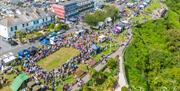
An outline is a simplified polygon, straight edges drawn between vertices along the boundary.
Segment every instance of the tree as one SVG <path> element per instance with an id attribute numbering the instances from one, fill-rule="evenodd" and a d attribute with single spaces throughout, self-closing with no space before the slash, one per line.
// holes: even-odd
<path id="1" fill-rule="evenodd" d="M 89 13 L 91 14 L 86 15 L 85 18 L 85 22 L 90 25 L 92 26 L 96 26 L 98 22 L 98 21 L 95 16 L 96 15 Z"/>
<path id="2" fill-rule="evenodd" d="M 54 23 L 51 23 L 49 26 L 50 31 L 52 29 L 54 29 L 55 25 Z"/>
<path id="3" fill-rule="evenodd" d="M 121 91 L 128 91 L 128 88 L 124 86 L 121 88 Z"/>
<path id="4" fill-rule="evenodd" d="M 62 29 L 62 24 L 58 24 L 54 29 L 54 31 L 60 31 L 58 30 Z"/>
<path id="5" fill-rule="evenodd" d="M 116 69 L 118 65 L 117 61 L 115 59 L 111 58 L 110 60 L 109 58 L 107 65 L 109 69 Z"/>
<path id="6" fill-rule="evenodd" d="M 95 26 L 99 23 L 97 22 L 102 22 L 108 17 L 110 17 L 114 19 L 118 17 L 119 13 L 119 10 L 113 5 L 107 5 L 102 9 L 104 10 L 97 10 L 96 12 L 88 14 L 85 16 L 85 22 L 92 26 Z"/>
<path id="7" fill-rule="evenodd" d="M 114 5 L 108 4 L 109 5 L 105 5 L 104 9 L 106 12 L 106 16 L 110 17 L 114 19 L 118 17 L 119 15 L 119 11 Z"/>
<path id="8" fill-rule="evenodd" d="M 18 38 L 21 43 L 23 41 L 23 37 L 24 39 L 26 34 L 25 33 L 25 32 L 20 31 L 16 31 L 15 34 L 16 38 Z"/>

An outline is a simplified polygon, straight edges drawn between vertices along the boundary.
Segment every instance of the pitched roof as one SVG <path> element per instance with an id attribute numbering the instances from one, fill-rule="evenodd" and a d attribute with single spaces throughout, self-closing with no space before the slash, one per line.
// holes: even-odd
<path id="1" fill-rule="evenodd" d="M 29 78 L 25 73 L 22 73 L 16 77 L 12 83 L 10 87 L 11 87 L 12 91 L 17 91 L 19 89 L 23 82 Z"/>
<path id="2" fill-rule="evenodd" d="M 9 16 L 4 18 L 0 20 L 0 25 L 3 25 L 8 27 L 13 26 L 20 24 L 22 24 L 30 22 L 34 20 L 45 18 L 49 16 L 55 15 L 50 11 L 41 9 L 19 9 L 20 12 L 21 10 L 21 14 L 14 14 L 13 16 Z"/>

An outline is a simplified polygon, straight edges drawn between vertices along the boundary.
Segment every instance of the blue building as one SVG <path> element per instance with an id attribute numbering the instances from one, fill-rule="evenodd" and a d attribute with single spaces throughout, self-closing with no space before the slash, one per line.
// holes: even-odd
<path id="1" fill-rule="evenodd" d="M 78 9 L 77 2 L 73 1 L 69 1 L 71 2 L 66 2 L 64 5 L 65 14 L 65 18 L 76 17 L 78 14 Z"/>
<path id="2" fill-rule="evenodd" d="M 71 18 L 75 18 L 80 14 L 92 11 L 94 10 L 94 2 L 91 0 L 69 0 L 71 1 L 60 2 L 57 4 L 53 4 L 51 7 L 53 12 L 61 19 L 66 20 L 70 20 Z"/>

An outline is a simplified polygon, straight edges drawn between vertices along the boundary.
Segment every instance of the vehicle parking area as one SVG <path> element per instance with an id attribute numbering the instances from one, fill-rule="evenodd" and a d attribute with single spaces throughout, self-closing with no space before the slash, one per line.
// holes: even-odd
<path id="1" fill-rule="evenodd" d="M 14 47 L 16 46 L 11 46 L 8 42 L 3 40 L 3 37 L 0 36 L 0 55 L 5 52 L 9 51 Z"/>

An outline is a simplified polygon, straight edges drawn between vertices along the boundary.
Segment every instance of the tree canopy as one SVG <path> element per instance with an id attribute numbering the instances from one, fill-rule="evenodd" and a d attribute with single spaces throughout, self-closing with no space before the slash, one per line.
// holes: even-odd
<path id="1" fill-rule="evenodd" d="M 166 91 L 180 90 L 180 78 L 178 77 L 180 73 L 179 66 L 180 68 L 180 62 L 179 64 L 180 56 L 180 43 L 179 45 L 180 37 L 180 23 L 179 18 L 180 16 L 179 11 L 180 9 L 178 0 L 165 0 L 168 2 L 166 2 L 169 8 L 170 8 L 166 16 L 162 19 L 157 20 L 149 21 L 143 24 L 137 25 L 133 30 L 133 39 L 129 46 L 128 47 L 125 52 L 125 61 L 127 72 L 127 77 L 132 90 L 142 90 L 157 91 L 168 90 Z M 178 6 L 179 7 L 174 7 L 174 6 Z"/>
<path id="2" fill-rule="evenodd" d="M 95 26 L 99 23 L 97 22 L 103 22 L 107 17 L 111 17 L 113 19 L 117 18 L 119 14 L 119 10 L 113 5 L 109 4 L 107 6 L 106 4 L 102 10 L 98 10 L 93 13 L 87 14 L 85 17 L 85 22 L 89 24 L 90 25 Z"/>

